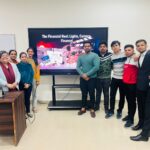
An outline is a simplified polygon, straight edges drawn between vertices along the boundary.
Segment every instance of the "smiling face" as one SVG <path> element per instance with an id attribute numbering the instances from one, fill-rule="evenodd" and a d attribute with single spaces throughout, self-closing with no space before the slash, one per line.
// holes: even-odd
<path id="1" fill-rule="evenodd" d="M 6 52 L 2 54 L 0 58 L 0 62 L 4 64 L 7 64 L 9 61 L 9 56 L 7 52 Z"/>
<path id="2" fill-rule="evenodd" d="M 147 45 L 144 41 L 140 41 L 142 42 L 138 42 L 136 45 L 136 48 L 139 53 L 142 53 L 147 50 Z"/>
<path id="3" fill-rule="evenodd" d="M 28 49 L 27 53 L 29 58 L 32 58 L 34 54 L 34 53 L 33 49 Z"/>
<path id="4" fill-rule="evenodd" d="M 21 54 L 20 58 L 22 62 L 27 62 L 27 56 L 24 52 L 23 54 Z"/>
<path id="5" fill-rule="evenodd" d="M 16 60 L 17 56 L 17 52 L 15 51 L 11 51 L 9 55 L 10 57 L 10 59 L 15 60 Z"/>

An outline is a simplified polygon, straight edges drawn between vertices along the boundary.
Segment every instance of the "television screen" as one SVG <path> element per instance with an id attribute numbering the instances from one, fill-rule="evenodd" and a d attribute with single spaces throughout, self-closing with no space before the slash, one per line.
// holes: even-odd
<path id="1" fill-rule="evenodd" d="M 84 53 L 83 46 L 83 42 L 87 41 L 91 41 L 93 45 L 93 51 L 98 54 L 98 44 L 102 41 L 108 42 L 108 28 L 30 28 L 28 29 L 29 39 L 29 46 L 33 48 L 35 52 L 35 56 L 37 59 L 39 66 L 40 64 L 40 69 L 42 74 L 54 74 L 52 75 L 59 74 L 65 75 L 72 74 L 77 74 L 76 67 L 77 60 L 79 56 L 80 55 Z"/>

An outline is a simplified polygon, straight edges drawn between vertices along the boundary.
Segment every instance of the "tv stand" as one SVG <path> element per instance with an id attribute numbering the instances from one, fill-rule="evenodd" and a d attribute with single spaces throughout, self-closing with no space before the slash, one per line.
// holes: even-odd
<path id="1" fill-rule="evenodd" d="M 48 107 L 49 110 L 76 110 L 81 108 L 81 102 L 83 101 L 79 100 L 57 100 L 56 97 L 56 89 L 59 88 L 80 88 L 80 85 L 78 84 L 56 84 L 55 81 L 55 75 L 53 75 L 52 78 L 52 101 L 49 102 Z"/>

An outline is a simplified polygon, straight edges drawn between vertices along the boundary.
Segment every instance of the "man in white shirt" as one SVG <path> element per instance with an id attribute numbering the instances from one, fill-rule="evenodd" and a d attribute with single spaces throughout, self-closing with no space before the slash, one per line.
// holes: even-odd
<path id="1" fill-rule="evenodd" d="M 140 54 L 139 63 L 140 68 L 141 67 L 143 63 L 143 61 L 147 52 L 147 50 L 146 50 Z"/>

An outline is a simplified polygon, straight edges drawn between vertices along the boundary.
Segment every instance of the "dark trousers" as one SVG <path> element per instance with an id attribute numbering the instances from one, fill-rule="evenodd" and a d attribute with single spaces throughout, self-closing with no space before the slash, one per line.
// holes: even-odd
<path id="1" fill-rule="evenodd" d="M 119 89 L 120 97 L 118 109 L 117 111 L 121 113 L 124 106 L 125 100 L 125 99 L 124 84 L 122 80 L 123 79 L 118 79 L 112 78 L 111 84 L 110 95 L 110 112 L 114 113 L 115 105 L 115 100 L 118 87 Z"/>
<path id="2" fill-rule="evenodd" d="M 138 114 L 139 120 L 138 124 L 143 126 L 144 122 L 145 112 L 145 104 L 148 92 L 149 91 L 142 91 L 137 89 L 137 95 L 138 109 Z"/>
<path id="3" fill-rule="evenodd" d="M 24 91 L 24 96 L 26 111 L 26 113 L 29 113 L 30 111 L 30 98 L 32 90 L 32 86 L 31 86 L 27 89 L 24 88 L 24 84 L 19 84 L 19 89 Z"/>
<path id="4" fill-rule="evenodd" d="M 149 89 L 146 100 L 145 105 L 145 115 L 143 129 L 141 134 L 146 137 L 148 137 L 150 132 L 150 89 Z"/>
<path id="5" fill-rule="evenodd" d="M 110 78 L 102 79 L 97 78 L 96 87 L 96 98 L 95 107 L 99 108 L 99 107 L 101 100 L 101 94 L 103 90 L 104 98 L 104 107 L 106 112 L 109 108 L 109 90 L 111 79 Z"/>
<path id="6" fill-rule="evenodd" d="M 127 101 L 128 107 L 128 114 L 129 120 L 134 121 L 134 117 L 136 110 L 136 84 L 124 84 L 125 86 L 125 93 Z"/>
<path id="7" fill-rule="evenodd" d="M 89 92 L 90 98 L 90 108 L 93 109 L 94 109 L 95 98 L 95 94 L 96 82 L 96 78 L 91 78 L 87 81 L 82 78 L 80 78 L 80 85 L 82 96 L 82 108 L 86 108 L 87 106 L 87 97 Z"/>

